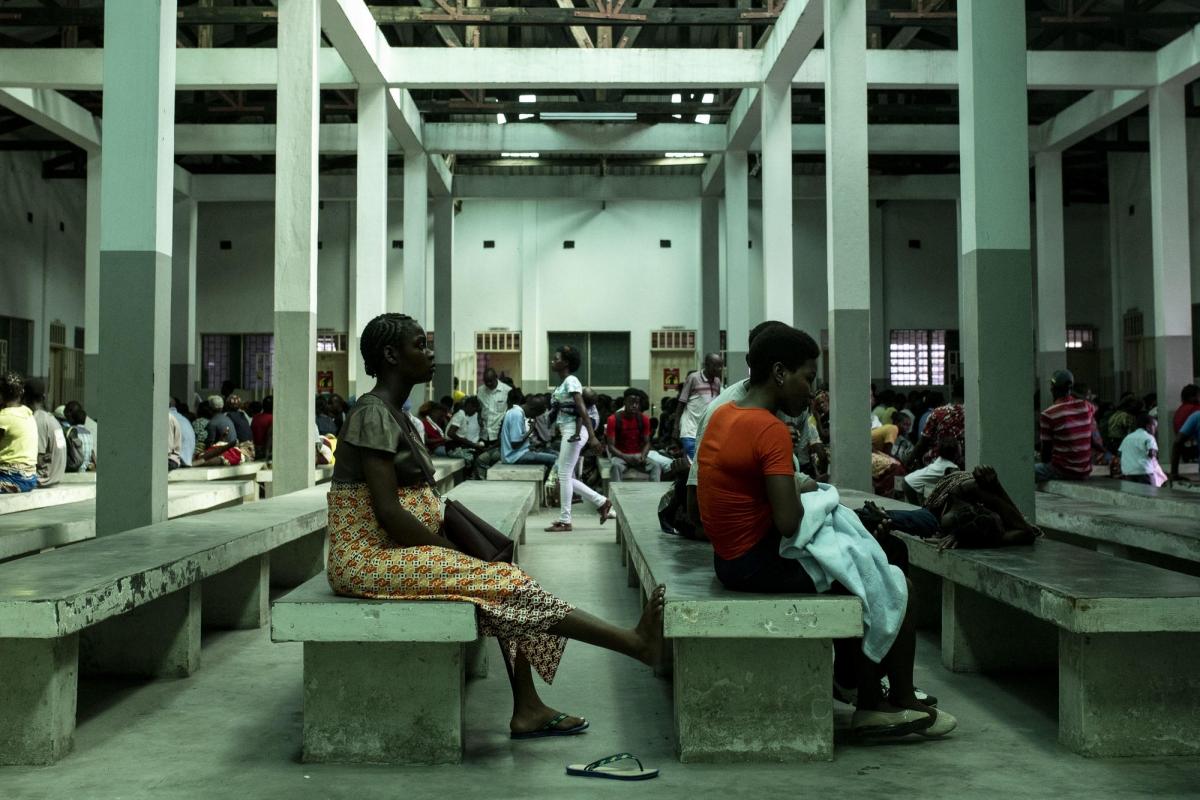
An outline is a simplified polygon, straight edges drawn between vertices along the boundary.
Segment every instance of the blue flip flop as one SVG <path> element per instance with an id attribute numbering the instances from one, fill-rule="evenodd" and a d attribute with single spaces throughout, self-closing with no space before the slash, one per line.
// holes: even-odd
<path id="1" fill-rule="evenodd" d="M 596 761 L 586 765 L 578 764 L 566 766 L 567 775 L 582 777 L 599 778 L 628 781 L 635 781 L 651 779 L 659 775 L 659 769 L 646 769 L 637 757 L 629 753 L 619 753 Z M 621 762 L 636 761 L 636 769 L 629 764 L 613 765 Z"/>
<path id="2" fill-rule="evenodd" d="M 590 724 L 585 718 L 579 725 L 566 729 L 560 729 L 556 727 L 569 716 L 563 713 L 559 713 L 537 730 L 519 733 L 510 733 L 510 739 L 521 740 L 560 736 L 569 736 L 581 734 L 589 728 Z"/>

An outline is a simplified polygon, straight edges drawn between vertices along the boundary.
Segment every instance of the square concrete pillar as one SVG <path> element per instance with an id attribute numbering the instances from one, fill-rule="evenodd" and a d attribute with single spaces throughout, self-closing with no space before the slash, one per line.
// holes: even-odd
<path id="1" fill-rule="evenodd" d="M 463 746 L 464 660 L 461 642 L 437 643 L 390 642 L 372 643 L 309 643 L 304 644 L 304 693 L 303 760 L 309 762 L 412 764 L 460 764 Z"/>
<path id="2" fill-rule="evenodd" d="M 0 741 L 0 765 L 41 765 L 54 763 L 70 751 L 76 716 L 79 638 L 76 634 L 54 639 L 0 639 Z"/>
<path id="3" fill-rule="evenodd" d="M 199 582 L 164 596 L 84 630 L 80 635 L 80 669 L 86 673 L 175 678 L 188 676 L 199 667 L 201 636 L 201 595 Z"/>
<path id="4" fill-rule="evenodd" d="M 272 586 L 295 588 L 326 569 L 326 554 L 327 532 L 323 530 L 307 535 L 295 541 L 277 548 L 270 553 L 270 582 Z"/>
<path id="5" fill-rule="evenodd" d="M 1059 634 L 1059 742 L 1081 755 L 1097 757 L 1126 757 L 1200 754 L 1200 673 L 1195 669 L 1200 652 L 1200 637 L 1190 633 L 1077 634 L 1064 630 Z"/>
<path id="6" fill-rule="evenodd" d="M 202 586 L 202 622 L 207 627 L 239 629 L 255 629 L 263 626 L 269 619 L 270 556 L 265 554 L 248 560 L 237 566 L 206 579 Z"/>
<path id="7" fill-rule="evenodd" d="M 824 639 L 674 639 L 674 708 L 677 749 L 682 763 L 831 761 L 833 748 L 831 640 Z M 781 690 L 781 680 L 787 683 L 787 690 Z"/>
<path id="8" fill-rule="evenodd" d="M 771 319 L 793 324 L 795 315 L 793 292 L 794 279 L 793 238 L 793 169 L 791 79 L 778 83 L 764 83 L 760 89 L 762 121 L 761 143 L 762 167 L 762 259 L 763 281 L 761 298 L 764 319 Z"/>
<path id="9" fill-rule="evenodd" d="M 1053 666 L 1056 658 L 1057 635 L 1055 627 L 978 593 L 947 580 L 942 580 L 941 648 L 943 666 L 955 672 L 1011 671 L 1045 669 Z"/>
<path id="10" fill-rule="evenodd" d="M 746 361 L 749 331 L 758 321 L 751 322 L 749 285 L 750 281 L 748 160 L 746 151 L 726 151 L 723 162 L 725 177 L 725 256 L 726 260 L 725 299 L 727 314 L 727 336 L 726 365 L 727 385 L 748 376 Z"/>
<path id="11" fill-rule="evenodd" d="M 435 373 L 433 381 L 436 398 L 449 395 L 452 391 L 454 360 L 453 301 L 452 285 L 454 237 L 454 199 L 450 196 L 437 197 L 434 203 L 434 316 L 432 320 L 418 319 L 427 330 L 435 330 Z"/>

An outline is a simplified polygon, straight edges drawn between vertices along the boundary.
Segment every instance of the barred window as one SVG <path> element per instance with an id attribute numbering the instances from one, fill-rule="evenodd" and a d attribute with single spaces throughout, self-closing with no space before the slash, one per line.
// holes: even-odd
<path id="1" fill-rule="evenodd" d="M 1067 328 L 1066 333 L 1066 342 L 1065 346 L 1067 350 L 1093 350 L 1097 349 L 1096 327 L 1092 326 L 1072 326 Z"/>
<path id="2" fill-rule="evenodd" d="M 933 386 L 945 384 L 946 364 L 946 330 L 897 329 L 891 331 L 889 352 L 890 364 L 890 382 L 895 386 Z"/>

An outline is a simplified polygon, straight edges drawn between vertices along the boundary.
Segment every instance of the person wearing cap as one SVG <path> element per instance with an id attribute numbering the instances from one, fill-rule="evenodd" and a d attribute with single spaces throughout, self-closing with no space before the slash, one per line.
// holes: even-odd
<path id="1" fill-rule="evenodd" d="M 207 427 L 207 446 L 211 447 L 219 443 L 231 443 L 235 444 L 239 441 L 236 428 L 231 418 L 224 410 L 225 406 L 224 398 L 219 395 L 208 396 L 208 403 L 213 412 Z"/>
<path id="2" fill-rule="evenodd" d="M 1059 370 L 1054 373 L 1051 380 L 1052 404 L 1040 414 L 1040 462 L 1033 465 L 1037 482 L 1052 480 L 1086 480 L 1091 475 L 1093 450 L 1105 452 L 1095 420 L 1095 409 L 1089 402 L 1073 395 L 1074 377 L 1068 370 Z"/>
<path id="3" fill-rule="evenodd" d="M 63 428 L 54 415 L 45 410 L 45 385 L 38 379 L 30 379 L 24 384 L 23 403 L 32 413 L 37 426 L 38 452 L 36 468 L 38 487 L 43 488 L 54 485 L 60 482 L 66 470 L 67 458 L 67 445 Z"/>

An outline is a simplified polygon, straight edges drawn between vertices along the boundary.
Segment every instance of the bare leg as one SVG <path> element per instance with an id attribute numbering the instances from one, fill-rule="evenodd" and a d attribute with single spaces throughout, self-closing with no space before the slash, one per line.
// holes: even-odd
<path id="1" fill-rule="evenodd" d="M 663 646 L 662 631 L 663 610 L 665 603 L 665 587 L 659 586 L 654 590 L 637 626 L 632 629 L 622 629 L 577 608 L 547 632 L 590 644 L 629 656 L 652 666 L 660 661 Z"/>
<path id="2" fill-rule="evenodd" d="M 916 636 L 915 619 L 916 597 L 912 581 L 907 580 L 909 597 L 905 615 L 895 641 L 879 665 L 874 664 L 860 652 L 858 708 L 885 711 L 894 711 L 905 708 L 926 712 L 936 717 L 936 709 L 917 700 L 914 691 L 914 666 L 916 650 Z M 889 695 L 884 697 L 879 678 L 881 668 L 889 680 Z"/>
<path id="3" fill-rule="evenodd" d="M 507 642 L 498 639 L 502 653 L 502 659 L 507 670 L 513 697 L 513 712 L 510 724 L 510 731 L 514 733 L 523 733 L 539 730 L 554 718 L 559 712 L 544 704 L 537 691 L 533 678 L 531 666 L 523 655 L 518 654 L 515 660 L 515 665 L 510 666 L 506 652 Z M 583 724 L 585 720 L 579 717 L 567 716 L 554 727 L 560 730 L 568 730 Z"/>

